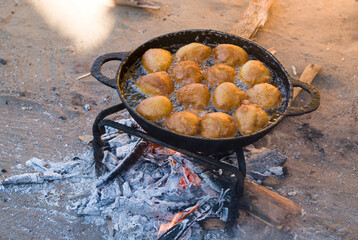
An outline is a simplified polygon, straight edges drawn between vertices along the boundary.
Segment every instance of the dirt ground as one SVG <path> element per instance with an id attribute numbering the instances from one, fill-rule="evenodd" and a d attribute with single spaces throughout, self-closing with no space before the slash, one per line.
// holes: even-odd
<path id="1" fill-rule="evenodd" d="M 63 35 L 59 24 L 69 17 L 65 15 L 49 20 L 45 16 L 61 14 L 61 9 L 52 8 L 47 15 L 41 12 L 39 5 L 41 1 L 20 1 L 0 0 L 0 57 L 7 61 L 6 65 L 0 65 L 0 178 L 25 172 L 24 163 L 32 157 L 56 161 L 75 156 L 89 147 L 77 137 L 91 134 L 91 126 L 96 115 L 103 109 L 119 102 L 115 91 L 99 83 L 91 76 L 77 80 L 79 76 L 88 73 L 95 58 L 105 53 L 131 50 L 142 43 L 156 36 L 170 32 L 187 29 L 214 29 L 228 32 L 249 2 L 242 0 L 158 1 L 162 6 L 160 10 L 146 10 L 121 6 L 104 8 L 104 16 L 100 20 L 108 20 L 108 24 L 103 23 L 97 33 L 95 23 L 84 39 L 74 39 L 76 31 Z M 253 40 L 264 47 L 275 48 L 277 57 L 292 75 L 291 66 L 295 66 L 298 76 L 310 62 L 323 66 L 313 83 L 321 92 L 321 106 L 316 112 L 296 117 L 287 117 L 269 134 L 254 145 L 277 149 L 288 157 L 287 163 L 288 175 L 275 190 L 299 204 L 307 213 L 295 229 L 308 239 L 358 239 L 358 186 L 357 182 L 358 144 L 357 124 L 358 116 L 358 2 L 354 0 L 274 0 L 266 25 L 258 31 Z M 50 211 L 51 206 L 36 205 L 36 198 L 18 192 L 10 194 L 0 192 L 0 239 L 105 239 L 103 227 L 85 223 L 81 218 L 73 217 L 71 223 L 60 214 L 66 211 L 59 206 L 56 211 Z M 114 76 L 118 63 L 108 63 L 103 70 L 109 76 Z M 304 93 L 300 95 L 295 104 L 303 104 L 308 100 Z M 79 7 L 85 14 L 94 12 Z M 90 105 L 90 111 L 84 109 L 85 103 Z M 91 37 L 98 37 L 91 42 Z"/>

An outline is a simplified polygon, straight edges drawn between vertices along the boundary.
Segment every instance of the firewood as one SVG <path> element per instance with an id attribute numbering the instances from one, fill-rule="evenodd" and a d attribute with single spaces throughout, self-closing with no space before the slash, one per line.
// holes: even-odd
<path id="1" fill-rule="evenodd" d="M 241 221 L 248 223 L 247 219 L 243 215 L 247 213 L 262 222 L 273 227 L 284 230 L 288 230 L 294 226 L 296 217 L 304 215 L 304 210 L 299 206 L 288 199 L 274 192 L 269 190 L 264 187 L 248 181 L 245 181 L 244 197 L 240 199 L 239 206 L 239 212 Z M 216 230 L 225 228 L 226 223 L 217 218 L 208 218 L 201 222 L 201 226 L 206 230 Z"/>
<path id="2" fill-rule="evenodd" d="M 274 0 L 250 0 L 248 7 L 244 11 L 239 18 L 230 31 L 230 33 L 246 38 L 250 38 L 254 36 L 258 29 L 265 24 L 268 16 L 268 12 Z"/>
<path id="3" fill-rule="evenodd" d="M 223 221 L 218 218 L 207 218 L 201 222 L 200 223 L 201 227 L 206 230 L 217 230 L 224 229 L 226 226 L 226 222 Z"/>
<path id="4" fill-rule="evenodd" d="M 308 65 L 307 65 L 304 71 L 301 75 L 299 79 L 299 80 L 308 84 L 311 84 L 313 80 L 320 70 L 321 70 L 322 66 L 314 64 L 310 64 Z M 295 99 L 302 90 L 302 88 L 296 87 L 295 87 L 293 91 L 293 99 Z"/>
<path id="5" fill-rule="evenodd" d="M 302 216 L 304 215 L 304 211 L 301 207 L 294 203 L 290 200 L 274 192 L 269 190 L 264 187 L 248 181 L 245 181 L 245 186 L 244 195 L 240 202 L 240 208 L 246 211 L 251 215 L 271 226 L 273 226 L 279 229 L 288 230 L 294 225 L 295 221 L 295 217 Z"/>
<path id="6" fill-rule="evenodd" d="M 139 140 L 137 144 L 131 153 L 130 153 L 123 159 L 121 161 L 118 165 L 103 177 L 96 185 L 97 189 L 102 189 L 113 182 L 114 179 L 118 176 L 120 172 L 123 172 L 127 168 L 129 164 L 131 164 L 139 159 L 141 156 L 146 154 L 149 149 L 151 149 L 151 145 L 148 141 Z"/>

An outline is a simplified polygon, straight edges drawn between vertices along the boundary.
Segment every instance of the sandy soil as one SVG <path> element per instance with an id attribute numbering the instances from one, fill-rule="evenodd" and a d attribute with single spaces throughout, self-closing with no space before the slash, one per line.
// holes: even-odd
<path id="1" fill-rule="evenodd" d="M 0 178 L 25 172 L 24 164 L 31 156 L 61 162 L 66 156 L 71 157 L 83 152 L 88 146 L 79 140 L 78 136 L 91 134 L 91 125 L 98 111 L 119 102 L 115 91 L 104 86 L 91 77 L 79 80 L 75 78 L 88 72 L 95 58 L 105 53 L 131 50 L 152 37 L 178 30 L 200 28 L 228 31 L 246 6 L 248 1 L 223 0 L 219 1 L 159 1 L 163 7 L 158 11 L 152 11 L 120 6 L 108 9 L 106 14 L 113 18 L 113 25 L 107 26 L 110 34 L 97 40 L 97 44 L 86 50 L 86 41 L 76 45 L 70 35 L 62 36 L 53 21 L 49 24 L 29 1 L 0 0 L 0 57 L 7 61 L 7 65 L 0 65 L 0 170 Z M 293 64 L 300 75 L 307 64 L 314 63 L 324 66 L 313 83 L 321 91 L 321 107 L 315 112 L 297 117 L 287 117 L 267 136 L 254 145 L 277 149 L 288 156 L 287 166 L 289 174 L 275 190 L 302 206 L 308 212 L 295 230 L 308 239 L 358 239 L 358 189 L 357 184 L 358 136 L 357 131 L 358 109 L 358 79 L 357 75 L 358 51 L 358 2 L 353 0 L 321 0 L 317 1 L 301 0 L 275 0 L 265 26 L 256 34 L 254 41 L 267 48 L 274 47 L 277 52 L 276 56 L 290 72 Z M 49 211 L 52 206 L 36 205 L 36 197 L 17 192 L 10 195 L 0 192 L 0 239 L 105 239 L 104 227 L 88 224 L 76 217 L 70 222 L 59 213 L 65 210 L 59 206 L 56 213 Z M 109 76 L 114 76 L 117 68 L 116 62 L 104 66 L 104 72 Z M 304 93 L 295 102 L 300 105 L 308 100 Z M 92 107 L 88 112 L 84 108 L 85 103 Z"/>

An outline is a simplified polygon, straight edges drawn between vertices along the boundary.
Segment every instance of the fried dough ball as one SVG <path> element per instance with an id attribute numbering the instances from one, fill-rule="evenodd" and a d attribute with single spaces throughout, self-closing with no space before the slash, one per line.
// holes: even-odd
<path id="1" fill-rule="evenodd" d="M 167 73 L 163 71 L 152 73 L 151 73 L 138 78 L 136 82 L 138 87 L 145 93 L 149 95 L 163 95 L 168 96 L 172 93 L 174 89 L 174 85 L 173 81 Z"/>
<path id="2" fill-rule="evenodd" d="M 192 61 L 180 61 L 172 70 L 172 76 L 176 81 L 181 83 L 184 84 L 197 83 L 201 83 L 203 79 L 203 77 L 201 73 L 201 69 L 198 65 L 198 64 Z"/>
<path id="3" fill-rule="evenodd" d="M 178 133 L 180 134 L 192 136 L 197 134 L 199 130 L 200 124 L 200 118 L 197 114 L 187 111 L 181 111 L 183 112 L 178 112 L 171 115 L 165 120 L 164 124 L 168 129 Z"/>
<path id="4" fill-rule="evenodd" d="M 193 61 L 198 63 L 202 63 L 205 59 L 209 58 L 211 54 L 211 48 L 203 44 L 197 43 L 194 42 L 179 48 L 175 55 L 175 59 L 178 61 L 188 60 Z"/>
<path id="5" fill-rule="evenodd" d="M 221 64 L 217 64 L 207 69 L 204 74 L 204 77 L 210 87 L 216 87 L 220 84 L 224 82 L 234 82 L 236 74 L 235 70 L 231 67 L 226 65 Z"/>
<path id="6" fill-rule="evenodd" d="M 251 103 L 253 103 L 257 104 L 262 108 L 272 108 L 277 107 L 277 106 L 281 101 L 282 97 L 281 93 L 278 88 L 270 84 L 266 83 L 261 83 L 255 85 L 246 92 Z"/>
<path id="7" fill-rule="evenodd" d="M 213 94 L 213 102 L 216 108 L 221 109 L 219 110 L 227 111 L 233 108 L 239 107 L 242 101 L 242 100 L 246 98 L 246 95 L 244 91 L 242 91 L 238 88 L 237 88 L 235 84 L 229 82 L 225 82 L 221 84 L 215 89 L 215 90 Z"/>
<path id="8" fill-rule="evenodd" d="M 141 101 L 137 108 L 138 113 L 148 120 L 158 120 L 169 115 L 172 112 L 173 108 L 172 104 L 168 98 L 167 97 L 158 95 L 159 96 L 156 96 L 150 97 Z"/>
<path id="9" fill-rule="evenodd" d="M 225 138 L 232 137 L 235 135 L 237 131 L 237 127 L 233 118 L 229 115 L 225 113 L 219 112 L 212 112 L 214 113 L 209 113 L 205 115 L 202 119 L 200 123 L 201 125 L 201 136 L 204 138 Z"/>
<path id="10" fill-rule="evenodd" d="M 268 124 L 269 120 L 269 118 L 266 112 L 260 107 L 256 104 L 250 104 L 249 101 L 245 100 L 241 106 L 236 110 L 234 114 L 234 118 L 238 125 L 239 130 L 243 134 L 251 134 L 263 128 Z"/>
<path id="11" fill-rule="evenodd" d="M 238 46 L 230 44 L 220 44 L 214 48 L 213 51 L 213 58 L 216 63 L 219 63 L 228 65 L 234 67 L 239 66 L 249 61 L 249 57 L 246 51 L 242 48 Z"/>
<path id="12" fill-rule="evenodd" d="M 193 83 L 185 86 L 179 89 L 177 93 L 177 99 L 180 104 L 186 107 L 191 107 L 199 109 L 205 108 L 208 104 L 210 99 L 210 93 L 209 89 L 205 85 L 197 83 Z"/>
<path id="13" fill-rule="evenodd" d="M 158 48 L 154 48 L 146 51 L 142 57 L 142 60 L 143 66 L 147 71 L 151 73 L 161 71 L 167 71 L 171 65 L 173 61 L 173 59 L 172 55 L 169 51 L 162 49 Z"/>
<path id="14" fill-rule="evenodd" d="M 252 86 L 256 84 L 263 83 L 267 82 L 271 80 L 271 71 L 261 62 L 257 60 L 251 60 L 247 62 L 241 67 L 241 68 L 239 73 L 241 77 L 244 84 Z"/>

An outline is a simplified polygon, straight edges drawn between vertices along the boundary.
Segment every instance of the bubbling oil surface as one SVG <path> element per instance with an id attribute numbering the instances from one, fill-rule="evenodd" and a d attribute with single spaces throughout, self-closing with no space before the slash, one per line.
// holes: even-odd
<path id="1" fill-rule="evenodd" d="M 141 58 L 139 58 L 137 62 L 130 67 L 124 75 L 123 84 L 121 91 L 123 96 L 131 108 L 136 109 L 140 102 L 150 96 L 142 92 L 141 91 L 136 84 L 136 80 L 142 76 L 149 74 L 145 69 L 142 64 Z M 288 100 L 283 82 L 272 69 L 265 65 L 271 72 L 271 81 L 267 82 L 277 87 L 280 91 L 282 96 L 281 103 L 276 108 L 268 109 L 264 109 L 269 117 L 269 125 L 275 122 L 283 113 L 285 109 L 285 102 Z M 170 100 L 174 108 L 172 113 L 183 111 L 187 108 L 179 104 L 176 97 L 178 91 L 183 85 L 173 80 L 174 84 L 174 91 L 169 97 Z M 223 112 L 233 116 L 236 109 L 233 109 L 229 111 L 223 111 L 215 108 L 211 98 L 209 104 L 209 105 L 201 111 L 198 111 L 201 118 L 205 113 L 216 112 Z M 241 90 L 246 92 L 251 87 L 243 83 L 238 73 L 241 67 L 241 66 L 235 68 L 236 74 L 234 84 Z M 202 63 L 198 64 L 201 68 L 202 72 L 215 64 L 214 60 L 211 57 Z M 171 46 L 169 49 L 163 48 L 171 52 L 174 60 L 175 53 L 182 45 L 178 46 Z M 151 121 L 160 127 L 164 127 L 163 123 L 166 118 L 164 118 L 157 121 Z M 208 87 L 212 96 L 215 88 L 210 88 L 204 79 L 202 83 Z M 167 72 L 170 76 L 172 69 L 178 62 L 174 61 L 172 65 Z M 250 60 L 258 60 L 254 56 L 249 54 Z M 238 129 L 236 136 L 243 136 Z M 217 45 L 205 44 L 213 48 Z"/>

